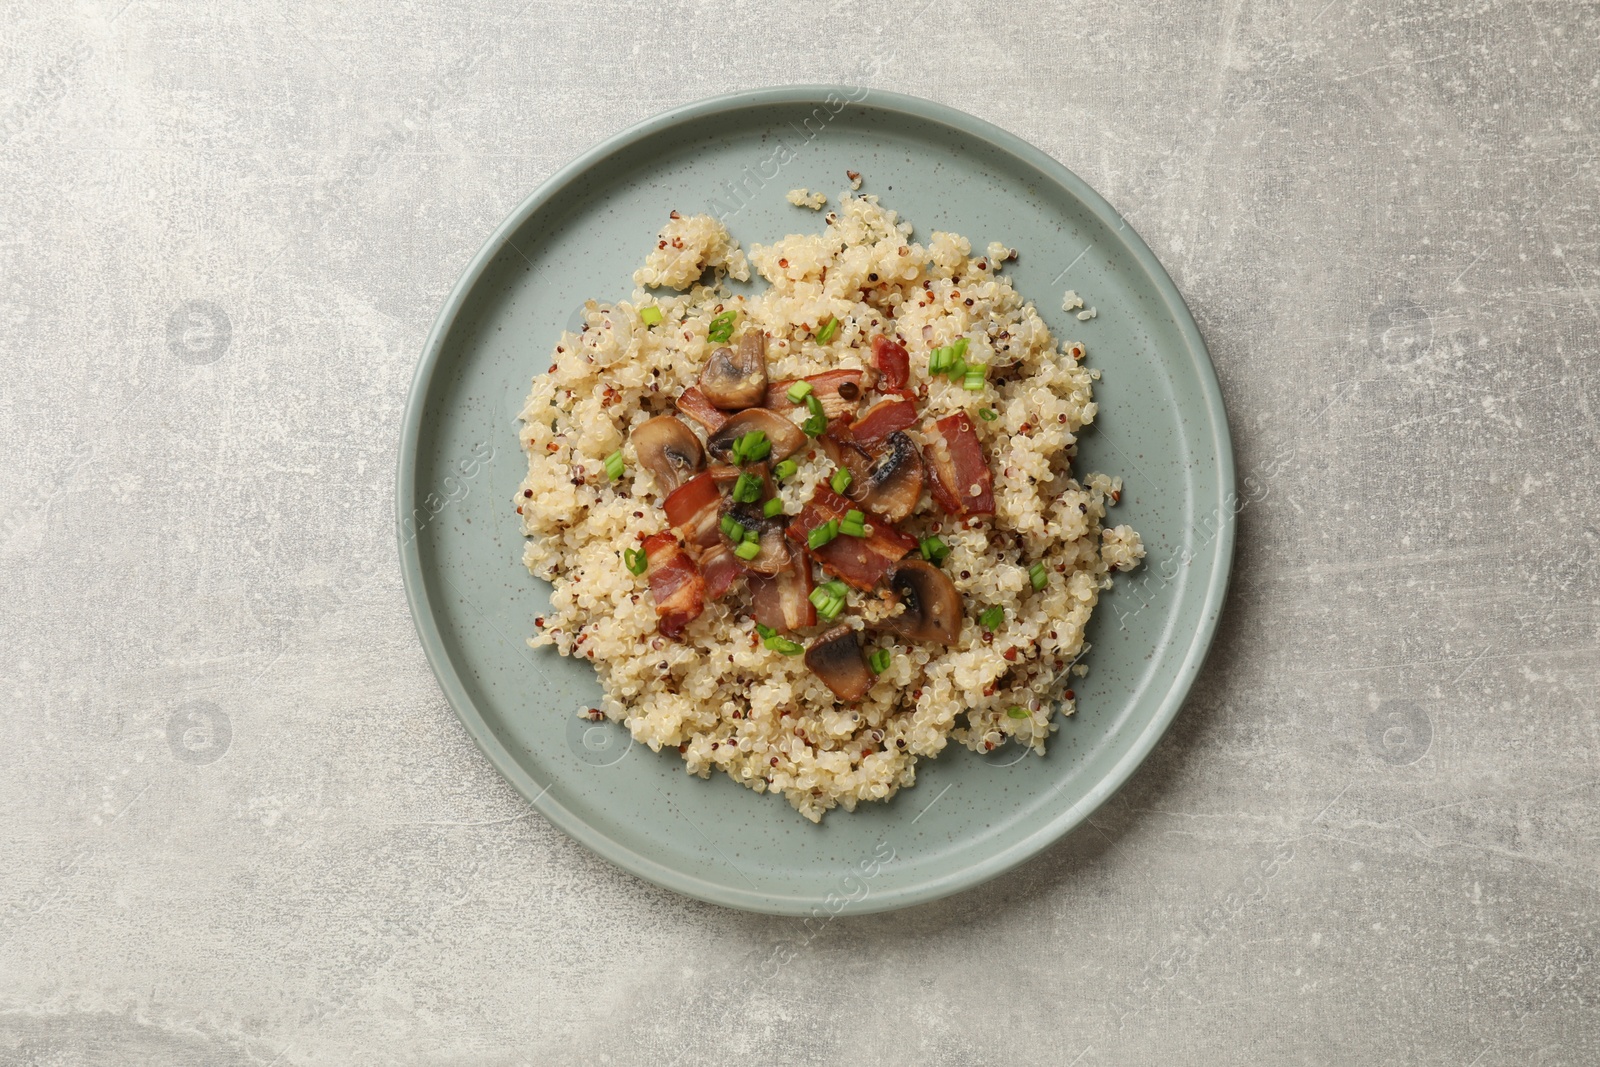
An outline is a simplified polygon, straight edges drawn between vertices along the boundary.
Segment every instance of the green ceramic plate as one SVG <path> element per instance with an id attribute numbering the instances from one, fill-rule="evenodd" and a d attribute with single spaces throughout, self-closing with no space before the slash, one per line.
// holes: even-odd
<path id="1" fill-rule="evenodd" d="M 418 369 L 403 423 L 397 510 L 404 581 L 422 644 L 449 702 L 492 763 L 548 820 L 604 857 L 651 882 L 721 905 L 785 914 L 879 911 L 929 900 L 972 886 L 1026 860 L 1076 826 L 1130 776 L 1177 712 L 1210 644 L 1225 594 L 1234 537 L 1234 472 L 1224 410 L 1206 349 L 1180 295 L 1147 247 L 1104 200 L 1059 163 L 995 126 L 929 101 L 874 91 L 808 85 L 746 92 L 680 107 L 611 138 L 553 176 L 505 221 L 469 265 L 439 315 Z M 918 766 L 918 782 L 888 803 L 835 811 L 813 826 L 778 796 L 757 795 L 724 778 L 691 778 L 675 752 L 653 753 L 611 723 L 587 724 L 574 713 L 599 702 L 591 667 L 524 644 L 549 592 L 521 566 L 522 539 L 509 502 L 524 472 L 515 418 L 531 381 L 586 298 L 626 298 L 636 268 L 669 210 L 721 213 L 744 246 L 823 226 L 822 216 L 786 204 L 786 191 L 802 185 L 836 198 L 849 168 L 914 226 L 919 240 L 938 228 L 1021 249 L 1007 272 L 1060 336 L 1082 340 L 1104 377 L 1096 391 L 1101 416 L 1083 443 L 1079 468 L 1124 475 L 1127 489 L 1113 519 L 1140 529 L 1150 552 L 1145 565 L 1102 601 L 1091 627 L 1090 673 L 1076 685 L 1080 711 L 1062 725 L 1046 757 L 1020 756 L 1008 748 L 982 758 L 956 746 Z M 1100 312 L 1083 323 L 1059 309 L 1069 287 Z"/>

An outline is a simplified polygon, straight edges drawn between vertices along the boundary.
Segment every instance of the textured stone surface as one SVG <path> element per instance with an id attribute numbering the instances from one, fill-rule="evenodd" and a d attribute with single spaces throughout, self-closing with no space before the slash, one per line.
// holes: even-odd
<path id="1" fill-rule="evenodd" d="M 1180 4 L 911 6 L 891 27 L 847 4 L 546 5 L 22 0 L 8 5 L 0 40 L 0 302 L 7 350 L 0 408 L 0 556 L 7 711 L 0 730 L 0 1063 L 192 1065 L 666 1063 L 1592 1064 L 1600 1061 L 1599 471 L 1599 8 L 1577 4 Z M 953 900 L 804 930 L 795 921 L 734 914 L 653 889 L 595 859 L 531 813 L 473 749 L 440 697 L 406 617 L 390 524 L 397 415 L 433 312 L 484 236 L 532 187 L 593 142 L 661 109 L 705 95 L 784 80 L 845 81 L 921 94 L 999 122 L 1067 163 L 1123 210 L 1172 271 L 1210 342 L 1234 423 L 1241 473 L 1272 468 L 1270 494 L 1242 514 L 1237 577 L 1217 649 L 1176 726 L 1129 786 L 1086 827 L 1016 873 Z"/>

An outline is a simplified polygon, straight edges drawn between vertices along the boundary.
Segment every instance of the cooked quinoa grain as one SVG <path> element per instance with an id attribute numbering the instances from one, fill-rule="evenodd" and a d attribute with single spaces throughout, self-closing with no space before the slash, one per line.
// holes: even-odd
<path id="1" fill-rule="evenodd" d="M 937 756 L 952 739 L 976 752 L 1010 742 L 1043 753 L 1057 715 L 1074 711 L 1068 673 L 1084 648 L 1084 628 L 1113 571 L 1128 571 L 1144 557 L 1138 534 L 1126 525 L 1107 526 L 1107 510 L 1121 496 L 1121 480 L 1098 473 L 1075 479 L 1071 467 L 1077 432 L 1096 417 L 1083 345 L 1059 343 L 999 269 L 1016 252 L 1000 243 L 975 258 L 969 240 L 935 231 L 925 245 L 913 241 L 911 226 L 869 196 L 844 195 L 822 233 L 784 237 L 770 246 L 751 246 L 749 260 L 770 287 L 751 299 L 699 282 L 707 267 L 748 278 L 748 263 L 726 230 L 707 215 L 671 219 L 634 281 L 677 292 L 585 305 L 583 329 L 563 335 L 521 412 L 529 468 L 516 497 L 530 572 L 552 583 L 551 608 L 529 642 L 593 663 L 604 690 L 604 714 L 655 750 L 673 747 L 696 775 L 719 770 L 758 792 L 776 791 L 813 821 L 835 806 L 883 799 L 914 783 L 917 759 Z M 655 416 L 669 415 L 721 343 L 736 343 L 746 331 L 764 331 L 769 379 L 775 383 L 841 369 L 871 370 L 876 335 L 898 341 L 910 354 L 907 395 L 915 396 L 920 418 L 906 433 L 932 461 L 932 421 L 964 413 L 979 441 L 992 479 L 994 514 L 958 520 L 945 513 L 925 488 L 909 518 L 893 525 L 918 542 L 937 537 L 949 549 L 937 566 L 953 582 L 963 601 L 958 636 L 951 646 L 916 642 L 877 630 L 902 608 L 883 590 L 849 589 L 835 624 L 854 628 L 865 654 L 883 667 L 857 703 L 845 703 L 807 667 L 803 656 L 787 655 L 762 640 L 744 583 L 708 604 L 672 641 L 660 631 L 648 575 L 632 573 L 623 553 L 670 529 L 661 504 L 666 492 L 637 454 L 630 431 Z M 791 457 L 798 470 L 774 487 L 786 515 L 793 516 L 837 473 L 815 439 Z M 930 353 L 964 338 L 966 364 L 985 368 L 979 387 L 929 371 Z M 735 322 L 732 342 L 708 338 L 716 322 Z M 787 635 L 806 645 L 831 624 Z M 620 452 L 622 472 L 612 479 L 606 460 Z"/>

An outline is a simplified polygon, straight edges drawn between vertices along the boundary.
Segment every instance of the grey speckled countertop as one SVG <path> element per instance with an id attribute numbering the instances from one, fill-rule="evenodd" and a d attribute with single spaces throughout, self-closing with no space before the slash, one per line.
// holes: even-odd
<path id="1" fill-rule="evenodd" d="M 932 3 L 890 22 L 847 4 L 560 5 L 22 0 L 8 5 L 0 40 L 0 298 L 6 355 L 0 397 L 0 677 L 0 1064 L 933 1064 L 1593 1064 L 1600 1061 L 1600 488 L 1597 461 L 1600 319 L 1600 9 L 1591 4 L 1140 4 Z M 1241 522 L 1236 580 L 1214 654 L 1173 730 L 1130 784 L 1084 828 L 1020 870 L 965 895 L 898 913 L 840 919 L 805 937 L 793 921 L 732 913 L 656 890 L 594 858 L 529 811 L 474 749 L 439 695 L 406 615 L 391 525 L 396 420 L 433 312 L 486 234 L 526 193 L 580 150 L 647 115 L 712 93 L 793 80 L 858 82 L 928 96 L 1005 126 L 1071 166 L 1127 215 L 1169 268 L 1209 340 L 1233 421 L 1241 475 L 1293 453 Z M 750 963 L 787 944 L 796 956 L 769 981 Z"/>

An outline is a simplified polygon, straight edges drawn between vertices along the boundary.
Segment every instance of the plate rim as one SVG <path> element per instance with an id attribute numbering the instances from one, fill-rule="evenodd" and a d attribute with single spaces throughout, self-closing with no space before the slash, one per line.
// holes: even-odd
<path id="1" fill-rule="evenodd" d="M 490 730 L 448 654 L 424 578 L 417 539 L 408 535 L 405 524 L 420 500 L 416 478 L 423 409 L 438 373 L 444 345 L 467 298 L 481 276 L 527 219 L 600 161 L 670 127 L 715 114 L 805 103 L 823 106 L 828 94 L 845 96 L 848 106 L 866 106 L 939 124 L 1017 157 L 1076 198 L 1099 220 L 1118 232 L 1123 244 L 1154 283 L 1188 350 L 1210 420 L 1210 442 L 1216 453 L 1219 527 L 1213 539 L 1215 566 L 1200 603 L 1201 619 L 1171 684 L 1132 745 L 1082 798 L 1055 817 L 983 860 L 909 886 L 873 893 L 848 907 L 853 914 L 889 911 L 937 899 L 977 886 L 1025 862 L 1073 830 L 1132 777 L 1176 718 L 1215 640 L 1232 575 L 1237 516 L 1225 502 L 1236 497 L 1236 470 L 1228 418 L 1215 368 L 1195 320 L 1175 283 L 1135 229 L 1109 202 L 1062 163 L 1025 140 L 981 118 L 931 100 L 875 88 L 806 83 L 737 91 L 689 102 L 648 117 L 600 141 L 549 176 L 508 214 L 461 272 L 430 328 L 407 395 L 397 456 L 395 530 L 408 609 L 429 667 L 459 722 L 497 771 L 526 801 L 566 835 L 615 865 L 658 886 L 718 905 L 759 913 L 797 916 L 815 913 L 820 897 L 776 894 L 716 883 L 650 858 L 592 826 L 536 781 Z"/>

